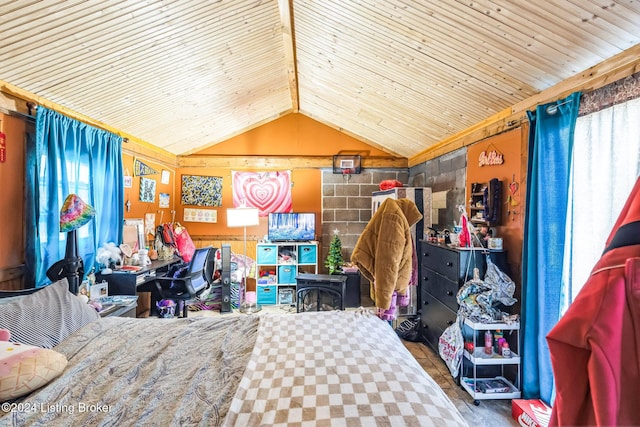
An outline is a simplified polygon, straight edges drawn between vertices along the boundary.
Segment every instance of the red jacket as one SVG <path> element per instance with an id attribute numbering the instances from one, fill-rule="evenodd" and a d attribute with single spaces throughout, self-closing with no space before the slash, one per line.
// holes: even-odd
<path id="1" fill-rule="evenodd" d="M 640 426 L 640 234 L 625 235 L 626 240 L 622 246 L 606 250 L 594 268 L 589 278 L 565 314 L 547 336 L 556 387 L 556 398 L 553 405 L 550 426 Z M 607 241 L 607 248 L 611 245 L 619 228 L 640 221 L 640 182 L 639 178 Z"/>

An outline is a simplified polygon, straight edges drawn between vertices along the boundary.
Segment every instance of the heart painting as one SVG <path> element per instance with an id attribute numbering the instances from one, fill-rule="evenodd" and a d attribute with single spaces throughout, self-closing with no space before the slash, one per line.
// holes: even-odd
<path id="1" fill-rule="evenodd" d="M 291 175 L 290 171 L 267 172 L 240 172 L 232 171 L 233 191 L 233 197 L 234 207 L 244 206 L 259 208 L 259 216 L 266 216 L 270 213 L 281 212 L 292 212 L 291 184 Z"/>

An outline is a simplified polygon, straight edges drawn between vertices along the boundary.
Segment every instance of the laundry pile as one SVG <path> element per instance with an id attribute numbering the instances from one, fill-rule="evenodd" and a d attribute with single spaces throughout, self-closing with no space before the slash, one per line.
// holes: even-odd
<path id="1" fill-rule="evenodd" d="M 515 317 L 501 310 L 501 305 L 506 306 L 511 306 L 517 301 L 513 296 L 515 289 L 515 284 L 512 279 L 498 268 L 487 255 L 487 270 L 485 274 L 484 280 L 479 279 L 479 270 L 474 268 L 474 278 L 466 282 L 459 290 L 457 294 L 457 300 L 460 307 L 458 313 L 459 318 L 466 318 L 475 322 L 483 323 L 504 322 L 508 323 L 517 319 L 517 314 Z"/>

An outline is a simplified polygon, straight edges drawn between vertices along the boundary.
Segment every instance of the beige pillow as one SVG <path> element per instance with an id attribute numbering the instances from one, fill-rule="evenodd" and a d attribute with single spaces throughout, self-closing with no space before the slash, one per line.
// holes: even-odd
<path id="1" fill-rule="evenodd" d="M 0 341 L 0 401 L 4 402 L 27 394 L 45 385 L 62 373 L 68 362 L 65 356 L 53 350 L 36 347 L 29 345 L 4 341 Z"/>

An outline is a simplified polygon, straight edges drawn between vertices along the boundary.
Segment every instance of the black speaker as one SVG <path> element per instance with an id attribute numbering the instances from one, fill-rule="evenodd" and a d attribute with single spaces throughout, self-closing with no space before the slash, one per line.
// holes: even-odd
<path id="1" fill-rule="evenodd" d="M 222 244 L 221 249 L 221 313 L 227 313 L 231 312 L 231 249 L 229 244 Z"/>

